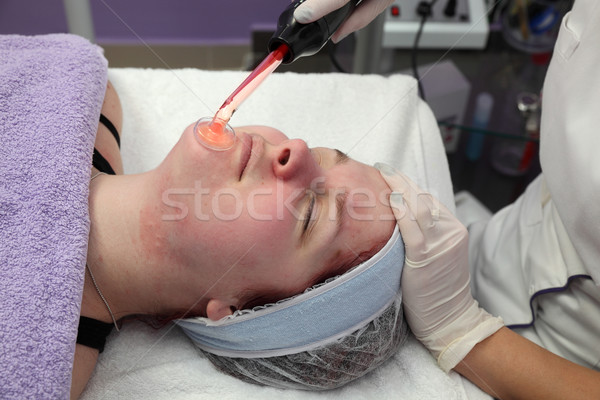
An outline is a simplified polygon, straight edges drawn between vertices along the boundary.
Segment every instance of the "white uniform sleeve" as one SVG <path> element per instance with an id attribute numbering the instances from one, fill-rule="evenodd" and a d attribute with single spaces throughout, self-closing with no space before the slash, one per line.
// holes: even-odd
<path id="1" fill-rule="evenodd" d="M 600 286 L 600 199 L 600 0 L 576 0 L 572 11 L 564 18 L 544 86 L 541 134 L 541 165 L 550 193 L 569 236 L 578 253 L 595 282 Z"/>

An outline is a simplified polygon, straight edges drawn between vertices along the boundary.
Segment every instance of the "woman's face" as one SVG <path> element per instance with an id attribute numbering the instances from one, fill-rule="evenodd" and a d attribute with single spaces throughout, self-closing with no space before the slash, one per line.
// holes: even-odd
<path id="1" fill-rule="evenodd" d="M 162 221 L 171 225 L 171 245 L 176 247 L 179 260 L 185 265 L 201 265 L 204 284 L 213 296 L 226 293 L 240 303 L 245 293 L 267 293 L 279 299 L 298 293 L 323 278 L 335 275 L 371 256 L 385 244 L 391 235 L 395 221 L 388 202 L 389 189 L 377 170 L 348 158 L 339 151 L 326 148 L 309 149 L 304 141 L 297 139 L 290 140 L 281 131 L 266 127 L 244 127 L 235 129 L 238 139 L 233 149 L 220 152 L 207 149 L 196 141 L 190 124 L 165 161 L 166 168 L 161 181 Z"/>

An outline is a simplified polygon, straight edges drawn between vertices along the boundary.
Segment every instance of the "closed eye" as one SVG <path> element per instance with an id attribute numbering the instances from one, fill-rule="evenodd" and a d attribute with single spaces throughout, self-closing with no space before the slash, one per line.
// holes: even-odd
<path id="1" fill-rule="evenodd" d="M 310 196 L 309 202 L 309 206 L 307 208 L 306 214 L 305 214 L 303 227 L 302 232 L 302 236 L 306 235 L 310 222 L 311 221 L 314 208 L 316 201 L 316 195 L 314 192 L 310 191 L 306 193 Z"/>

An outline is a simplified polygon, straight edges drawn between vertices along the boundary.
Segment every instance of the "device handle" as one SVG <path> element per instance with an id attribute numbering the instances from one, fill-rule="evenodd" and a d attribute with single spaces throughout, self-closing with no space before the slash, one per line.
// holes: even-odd
<path id="1" fill-rule="evenodd" d="M 289 50 L 282 62 L 288 64 L 296 60 L 297 58 L 316 54 L 327 42 L 335 32 L 354 10 L 362 0 L 352 0 L 340 8 L 311 23 L 305 24 L 299 24 L 293 15 L 296 8 L 306 0 L 297 0 L 289 5 L 282 13 L 279 17 L 277 29 L 269 41 L 268 48 L 270 52 L 275 50 L 282 44 L 288 45 Z"/>

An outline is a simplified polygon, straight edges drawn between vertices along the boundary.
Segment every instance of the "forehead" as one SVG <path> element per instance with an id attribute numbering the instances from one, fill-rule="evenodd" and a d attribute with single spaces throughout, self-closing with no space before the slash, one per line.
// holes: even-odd
<path id="1" fill-rule="evenodd" d="M 326 173 L 332 180 L 331 185 L 340 185 L 349 189 L 369 191 L 376 195 L 382 193 L 386 194 L 390 192 L 389 188 L 377 169 L 348 157 L 346 154 L 336 149 L 318 147 L 313 149 L 320 159 L 322 165 L 329 168 Z"/>
<path id="2" fill-rule="evenodd" d="M 315 151 L 323 158 L 321 162 L 325 167 L 325 179 L 323 184 L 329 196 L 333 193 L 343 193 L 345 197 L 339 231 L 335 241 L 342 241 L 343 247 L 347 249 L 352 249 L 358 252 L 371 249 L 378 244 L 387 241 L 392 233 L 395 222 L 395 218 L 389 204 L 389 195 L 391 191 L 377 169 L 352 159 L 344 157 L 340 159 L 335 150 L 324 148 L 316 148 Z M 332 165 L 325 159 L 334 157 L 337 161 Z"/>

